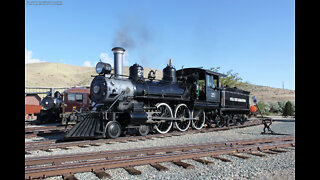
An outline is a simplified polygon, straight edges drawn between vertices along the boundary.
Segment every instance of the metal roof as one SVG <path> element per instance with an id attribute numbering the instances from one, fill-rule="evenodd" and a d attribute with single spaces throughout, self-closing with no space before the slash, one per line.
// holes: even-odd
<path id="1" fill-rule="evenodd" d="M 214 75 L 222 77 L 226 77 L 227 75 L 213 71 L 205 69 L 199 68 L 186 68 L 182 69 L 181 69 L 176 72 L 178 73 L 182 72 L 182 70 L 185 72 L 183 73 L 191 74 L 189 73 L 198 72 L 205 73 Z"/>
<path id="2" fill-rule="evenodd" d="M 90 94 L 90 89 L 89 88 L 81 87 L 74 87 L 76 88 L 71 88 L 64 91 L 64 92 L 69 93 L 83 93 Z"/>

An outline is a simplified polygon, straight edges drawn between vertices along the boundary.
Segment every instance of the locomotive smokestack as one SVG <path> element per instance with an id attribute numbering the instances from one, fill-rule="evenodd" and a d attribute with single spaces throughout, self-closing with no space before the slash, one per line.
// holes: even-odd
<path id="1" fill-rule="evenodd" d="M 121 47 L 114 47 L 112 50 L 114 54 L 114 71 L 115 77 L 122 78 L 123 72 L 123 55 L 125 51 L 125 49 Z"/>

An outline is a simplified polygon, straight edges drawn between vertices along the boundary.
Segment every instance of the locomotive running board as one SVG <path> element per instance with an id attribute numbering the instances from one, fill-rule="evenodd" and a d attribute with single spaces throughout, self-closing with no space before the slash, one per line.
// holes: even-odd
<path id="1" fill-rule="evenodd" d="M 84 139 L 89 139 L 104 138 L 106 137 L 104 132 L 105 128 L 103 124 L 104 124 L 101 120 L 100 118 L 94 117 L 91 116 L 86 118 L 82 121 L 78 123 L 70 129 L 64 137 L 64 140 Z"/>

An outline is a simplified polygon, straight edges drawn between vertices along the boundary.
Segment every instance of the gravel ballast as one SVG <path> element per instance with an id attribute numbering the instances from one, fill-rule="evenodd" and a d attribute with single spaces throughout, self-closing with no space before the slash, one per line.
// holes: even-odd
<path id="1" fill-rule="evenodd" d="M 142 175 L 130 175 L 128 172 L 121 168 L 106 170 L 107 173 L 111 175 L 111 179 L 295 179 L 295 150 L 294 149 L 284 153 L 280 153 L 273 155 L 266 154 L 265 158 L 246 154 L 243 155 L 250 157 L 248 160 L 226 155 L 222 156 L 233 161 L 231 162 L 225 162 L 209 157 L 201 158 L 214 162 L 213 164 L 205 165 L 190 159 L 182 160 L 185 162 L 194 165 L 194 169 L 187 170 L 170 162 L 160 163 L 162 165 L 170 169 L 167 171 L 159 171 L 148 165 L 138 166 L 134 167 L 141 171 Z M 260 125 L 251 127 L 232 129 L 224 131 L 217 131 L 206 133 L 191 134 L 161 138 L 157 138 L 149 140 L 134 142 L 107 144 L 103 144 L 99 146 L 91 146 L 86 148 L 74 147 L 68 150 L 56 149 L 52 149 L 53 152 L 37 151 L 31 151 L 31 154 L 25 155 L 25 157 L 47 156 L 52 155 L 88 152 L 94 152 L 112 150 L 139 148 L 143 148 L 156 146 L 177 145 L 199 143 L 251 139 L 282 136 L 280 135 L 262 135 L 263 125 Z M 295 131 L 294 126 L 295 124 L 294 119 L 283 119 L 280 121 L 274 121 L 271 127 L 274 132 L 285 134 L 294 135 Z M 75 176 L 79 179 L 100 179 L 90 172 L 76 173 Z M 61 179 L 63 178 L 60 176 L 48 178 L 49 179 Z M 34 140 L 30 139 L 28 142 Z M 36 139 L 38 142 L 39 138 Z"/>

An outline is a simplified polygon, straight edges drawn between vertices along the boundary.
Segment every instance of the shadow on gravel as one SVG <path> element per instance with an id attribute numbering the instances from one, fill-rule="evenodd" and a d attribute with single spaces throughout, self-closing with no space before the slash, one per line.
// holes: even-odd
<path id="1" fill-rule="evenodd" d="M 271 121 L 278 122 L 295 122 L 295 119 L 274 119 Z"/>

